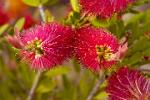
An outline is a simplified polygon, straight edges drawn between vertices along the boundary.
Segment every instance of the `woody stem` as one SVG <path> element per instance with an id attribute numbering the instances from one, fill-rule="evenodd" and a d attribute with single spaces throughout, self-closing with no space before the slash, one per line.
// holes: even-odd
<path id="1" fill-rule="evenodd" d="M 27 99 L 28 100 L 32 100 L 34 96 L 35 91 L 38 85 L 40 78 L 42 74 L 42 71 L 38 71 L 33 82 L 33 84 L 30 91 L 28 96 Z"/>
<path id="2" fill-rule="evenodd" d="M 105 76 L 103 72 L 101 71 L 99 75 L 99 76 L 98 80 L 97 80 L 95 85 L 89 94 L 86 100 L 93 100 L 94 95 L 98 92 L 99 88 L 104 81 L 105 80 Z"/>

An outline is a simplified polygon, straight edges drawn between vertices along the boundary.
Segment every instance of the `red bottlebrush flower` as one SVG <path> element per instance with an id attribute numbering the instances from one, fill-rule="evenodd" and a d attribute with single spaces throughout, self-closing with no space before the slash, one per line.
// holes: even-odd
<path id="1" fill-rule="evenodd" d="M 123 10 L 127 7 L 128 3 L 129 3 L 134 0 L 93 0 L 95 1 L 91 0 L 80 0 L 80 4 L 82 8 L 82 10 L 86 13 L 102 17 L 103 18 L 108 18 L 112 16 L 115 12 L 119 12 Z"/>
<path id="2" fill-rule="evenodd" d="M 109 94 L 109 100 L 150 100 L 150 80 L 145 78 L 139 71 L 135 70 L 129 70 L 128 68 L 124 67 L 120 69 L 119 69 L 117 73 L 113 74 L 109 79 L 108 82 L 107 91 Z"/>
<path id="3" fill-rule="evenodd" d="M 18 41 L 20 43 L 22 47 L 19 46 L 20 52 L 21 53 L 19 53 L 23 60 L 24 61 L 25 61 L 32 65 L 32 68 L 37 69 L 43 70 L 52 68 L 52 67 L 62 63 L 65 60 L 69 57 L 71 56 L 73 49 L 71 45 L 72 45 L 72 29 L 69 27 L 60 25 L 56 23 L 51 23 L 47 24 L 44 24 L 36 26 L 33 28 L 31 28 L 20 33 L 19 32 Z M 16 43 L 18 42 L 13 42 Z M 14 45 L 13 43 L 12 45 Z"/>
<path id="4" fill-rule="evenodd" d="M 28 15 L 25 15 L 25 22 L 23 28 L 23 29 L 27 29 L 31 27 L 36 24 L 36 22 L 30 14 L 26 14 Z"/>
<path id="5" fill-rule="evenodd" d="M 1 8 L 0 10 L 0 26 L 6 24 L 8 21 L 9 23 L 9 18 L 7 14 L 8 13 L 5 13 Z"/>
<path id="6" fill-rule="evenodd" d="M 95 72 L 99 71 L 99 69 L 103 68 L 107 68 L 114 64 L 115 64 L 116 61 L 112 59 L 114 55 L 118 50 L 119 45 L 117 39 L 112 35 L 108 32 L 104 31 L 104 29 L 102 29 L 94 28 L 90 26 L 86 26 L 76 30 L 76 39 L 75 46 L 76 44 L 75 51 L 75 55 L 80 62 L 88 68 Z"/>
<path id="7" fill-rule="evenodd" d="M 113 10 L 113 6 L 112 8 L 110 0 L 93 0 L 95 1 L 91 0 L 80 0 L 80 4 L 82 8 L 83 12 L 94 15 L 106 18 L 112 16 L 112 15 L 114 11 Z"/>

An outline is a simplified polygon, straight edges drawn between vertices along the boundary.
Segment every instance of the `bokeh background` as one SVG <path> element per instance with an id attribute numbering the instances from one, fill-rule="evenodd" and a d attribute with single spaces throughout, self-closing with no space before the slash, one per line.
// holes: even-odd
<path id="1" fill-rule="evenodd" d="M 0 100 L 24 100 L 26 99 L 33 82 L 34 78 L 36 74 L 36 71 L 32 70 L 29 65 L 21 61 L 17 54 L 17 50 L 10 45 L 7 41 L 6 36 L 14 34 L 13 27 L 18 27 L 20 31 L 27 29 L 37 24 L 41 23 L 41 19 L 38 8 L 30 5 L 25 4 L 22 0 L 0 0 Z M 150 72 L 150 0 L 137 0 L 134 4 L 127 9 L 123 15 L 120 15 L 119 19 L 115 16 L 110 20 L 100 20 L 96 19 L 90 23 L 97 27 L 104 27 L 108 29 L 120 39 L 121 39 L 125 36 L 128 36 L 129 49 L 123 61 L 118 64 L 121 66 L 126 65 L 131 66 L 137 68 L 142 68 L 146 73 Z M 64 62 L 63 65 L 48 71 L 44 72 L 41 78 L 38 86 L 34 95 L 34 100 L 86 100 L 87 97 L 94 85 L 97 77 L 97 75 L 92 72 L 88 70 L 83 68 L 73 57 L 69 62 Z M 53 20 L 63 22 L 66 20 L 67 16 L 70 16 L 73 11 L 69 0 L 47 0 L 47 2 L 43 4 L 45 10 L 45 14 L 48 16 L 50 21 Z M 94 100 L 107 100 L 107 93 L 105 92 L 105 88 L 107 84 L 107 80 L 100 88 L 96 95 L 95 94 Z M 73 20 L 78 20 L 78 16 L 74 16 Z M 110 70 L 111 72 L 115 66 Z M 108 73 L 109 76 L 109 70 Z"/>

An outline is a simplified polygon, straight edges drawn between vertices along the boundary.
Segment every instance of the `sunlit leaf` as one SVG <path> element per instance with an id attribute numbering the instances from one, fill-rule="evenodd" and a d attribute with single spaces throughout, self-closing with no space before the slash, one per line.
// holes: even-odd
<path id="1" fill-rule="evenodd" d="M 47 75 L 45 76 L 51 77 L 59 75 L 63 75 L 68 73 L 70 70 L 68 67 L 64 66 L 59 66 L 56 68 L 52 69 L 44 74 Z"/>
<path id="2" fill-rule="evenodd" d="M 42 4 L 46 3 L 48 0 L 23 0 L 24 3 L 30 6 L 37 7 L 41 5 Z"/>
<path id="3" fill-rule="evenodd" d="M 143 54 L 145 56 L 150 56 L 150 49 L 148 49 L 144 51 Z"/>
<path id="4" fill-rule="evenodd" d="M 16 23 L 14 27 L 18 29 L 20 31 L 23 27 L 25 22 L 25 18 L 20 18 Z"/>
<path id="5" fill-rule="evenodd" d="M 47 10 L 45 10 L 46 22 L 53 22 L 54 20 L 54 16 L 52 16 L 52 14 Z"/>
<path id="6" fill-rule="evenodd" d="M 7 31 L 5 30 L 10 26 L 7 24 L 2 25 L 4 26 L 0 26 L 0 35 L 4 33 L 3 32 Z"/>
<path id="7" fill-rule="evenodd" d="M 92 25 L 93 25 L 97 27 L 108 27 L 110 25 L 109 20 L 102 20 L 95 18 L 93 18 L 95 19 L 91 21 Z"/>
<path id="8" fill-rule="evenodd" d="M 150 44 L 150 38 L 148 38 L 143 36 L 141 37 L 140 38 L 140 39 L 135 41 L 134 44 L 132 44 L 131 48 L 129 50 L 130 53 L 132 54 L 138 51 L 138 52 L 143 51 L 149 48 Z"/>
<path id="9" fill-rule="evenodd" d="M 74 11 L 79 12 L 79 7 L 78 0 L 70 0 L 72 7 Z"/>
<path id="10" fill-rule="evenodd" d="M 94 99 L 95 100 L 108 100 L 108 95 L 105 91 L 101 91 L 103 92 L 97 93 L 99 94 L 95 96 Z"/>
<path id="11" fill-rule="evenodd" d="M 50 80 L 46 79 L 48 80 L 45 79 L 45 81 L 41 83 L 40 84 L 37 89 L 37 92 L 40 93 L 46 93 L 52 91 L 56 85 L 56 82 L 54 80 Z"/>

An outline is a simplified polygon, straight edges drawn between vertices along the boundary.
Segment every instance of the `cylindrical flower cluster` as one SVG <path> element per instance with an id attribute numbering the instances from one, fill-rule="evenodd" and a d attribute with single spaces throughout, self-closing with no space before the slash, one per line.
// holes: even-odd
<path id="1" fill-rule="evenodd" d="M 82 27 L 76 30 L 75 48 L 75 56 L 79 61 L 81 63 L 87 68 L 92 70 L 93 71 L 97 72 L 98 71 L 101 69 L 105 69 L 110 67 L 111 66 L 116 63 L 115 59 L 112 58 L 114 57 L 116 52 L 118 51 L 119 45 L 118 41 L 115 36 L 114 36 L 109 32 L 104 29 L 100 28 L 95 28 L 91 26 L 85 26 L 87 27 Z"/>
<path id="2" fill-rule="evenodd" d="M 79 0 L 80 2 L 81 7 L 83 12 L 86 13 L 90 14 L 91 15 L 95 15 L 103 18 L 107 18 L 112 17 L 114 13 L 119 13 L 125 10 L 126 7 L 127 9 L 127 5 L 133 2 L 135 0 Z"/>
<path id="3" fill-rule="evenodd" d="M 22 59 L 23 60 L 31 64 L 32 68 L 40 70 L 50 69 L 51 68 L 62 63 L 63 61 L 67 60 L 67 58 L 71 56 L 73 49 L 72 45 L 71 47 L 73 40 L 72 30 L 71 28 L 67 26 L 63 26 L 59 24 L 55 23 L 51 23 L 47 24 L 44 24 L 38 25 L 34 27 L 24 31 L 20 33 L 18 33 L 18 35 L 14 37 L 8 37 L 8 41 L 15 47 L 19 47 L 19 49 L 21 49 L 19 54 Z M 17 40 L 18 38 L 18 42 Z"/>
<path id="4" fill-rule="evenodd" d="M 109 100 L 150 100 L 150 80 L 145 78 L 139 71 L 135 70 L 130 70 L 126 67 L 124 67 L 120 69 L 109 78 L 108 82 L 107 91 L 109 95 Z"/>

